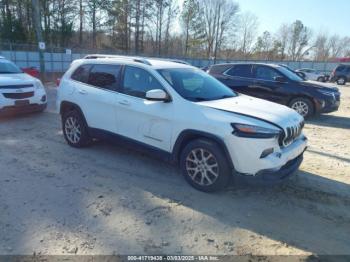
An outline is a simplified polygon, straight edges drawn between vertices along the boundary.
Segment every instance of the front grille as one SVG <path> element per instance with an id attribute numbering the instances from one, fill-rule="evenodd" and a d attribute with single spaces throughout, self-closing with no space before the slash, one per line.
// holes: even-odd
<path id="1" fill-rule="evenodd" d="M 336 101 L 340 101 L 340 93 L 335 93 L 335 97 Z"/>
<path id="2" fill-rule="evenodd" d="M 298 124 L 293 126 L 291 126 L 287 127 L 280 138 L 280 146 L 286 147 L 294 142 L 294 140 L 300 136 L 305 123 L 303 121 Z"/>
<path id="3" fill-rule="evenodd" d="M 34 96 L 34 92 L 25 92 L 23 93 L 3 93 L 3 95 L 5 98 L 12 99 L 22 99 L 29 98 Z"/>
<path id="4" fill-rule="evenodd" d="M 19 85 L 8 85 L 0 86 L 0 89 L 15 89 L 28 88 L 33 87 L 33 84 L 23 84 Z"/>

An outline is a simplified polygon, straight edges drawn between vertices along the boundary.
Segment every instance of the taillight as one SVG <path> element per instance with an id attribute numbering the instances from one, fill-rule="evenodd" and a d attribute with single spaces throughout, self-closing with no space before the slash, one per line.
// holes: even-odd
<path id="1" fill-rule="evenodd" d="M 56 81 L 56 86 L 59 87 L 61 79 L 59 78 L 57 78 Z"/>

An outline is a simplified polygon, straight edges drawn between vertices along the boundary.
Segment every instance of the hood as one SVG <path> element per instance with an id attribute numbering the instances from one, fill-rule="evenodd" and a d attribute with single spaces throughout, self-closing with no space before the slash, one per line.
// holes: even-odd
<path id="1" fill-rule="evenodd" d="M 278 126 L 283 129 L 286 129 L 286 127 L 293 126 L 300 124 L 305 119 L 293 110 L 285 106 L 275 103 L 260 99 L 244 95 L 240 95 L 236 97 L 218 100 L 201 102 L 196 103 L 204 106 L 209 107 L 225 111 L 244 115 L 250 117 L 257 118 Z"/>
<path id="2" fill-rule="evenodd" d="M 339 89 L 337 87 L 333 87 L 333 86 L 327 83 L 322 83 L 322 82 L 307 80 L 309 81 L 305 81 L 301 82 L 301 85 L 305 87 L 320 89 L 327 91 L 334 92 L 338 92 Z"/>
<path id="3" fill-rule="evenodd" d="M 36 79 L 25 73 L 21 73 L 19 74 L 0 74 L 0 86 L 19 85 L 31 84 L 35 84 L 36 80 Z"/>

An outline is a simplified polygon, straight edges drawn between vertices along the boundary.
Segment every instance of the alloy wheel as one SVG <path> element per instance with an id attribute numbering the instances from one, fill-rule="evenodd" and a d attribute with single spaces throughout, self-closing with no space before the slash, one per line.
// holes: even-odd
<path id="1" fill-rule="evenodd" d="M 71 116 L 67 118 L 65 122 L 65 132 L 67 139 L 73 144 L 78 144 L 81 138 L 81 127 L 76 117 Z"/>
<path id="2" fill-rule="evenodd" d="M 341 85 L 345 84 L 345 80 L 343 78 L 339 78 L 337 82 L 338 82 L 339 85 Z"/>
<path id="3" fill-rule="evenodd" d="M 291 108 L 295 110 L 297 112 L 304 117 L 308 115 L 309 111 L 309 106 L 303 101 L 296 101 L 296 102 L 292 104 Z"/>
<path id="4" fill-rule="evenodd" d="M 188 175 L 193 181 L 199 185 L 204 186 L 209 186 L 215 183 L 219 175 L 219 165 L 217 160 L 213 154 L 207 150 L 202 148 L 198 148 L 192 150 L 188 155 L 186 159 L 186 170 Z"/>

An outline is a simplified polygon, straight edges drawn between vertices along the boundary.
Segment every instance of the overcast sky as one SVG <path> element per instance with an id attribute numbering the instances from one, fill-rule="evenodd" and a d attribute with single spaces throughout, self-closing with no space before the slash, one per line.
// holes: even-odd
<path id="1" fill-rule="evenodd" d="M 320 30 L 333 34 L 338 34 L 342 36 L 350 36 L 350 0 L 234 0 L 239 3 L 241 12 L 249 11 L 253 13 L 258 17 L 260 25 L 259 30 L 261 33 L 267 30 L 273 32 L 275 32 L 282 23 L 291 23 L 298 19 L 311 28 L 316 35 Z M 178 0 L 180 5 L 182 5 L 183 0 Z"/>

